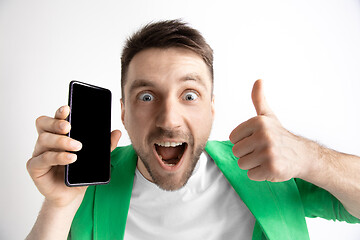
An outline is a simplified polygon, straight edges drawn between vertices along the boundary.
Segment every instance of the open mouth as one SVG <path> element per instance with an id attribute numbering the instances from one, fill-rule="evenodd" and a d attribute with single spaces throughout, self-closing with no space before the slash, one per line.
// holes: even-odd
<path id="1" fill-rule="evenodd" d="M 155 143 L 155 149 L 158 156 L 162 163 L 166 166 L 170 167 L 174 167 L 178 165 L 186 149 L 187 145 L 187 143 L 183 142 L 157 142 L 159 143 Z"/>

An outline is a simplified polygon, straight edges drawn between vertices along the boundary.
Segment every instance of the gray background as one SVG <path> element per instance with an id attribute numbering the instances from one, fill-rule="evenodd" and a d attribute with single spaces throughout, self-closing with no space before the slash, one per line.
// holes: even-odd
<path id="1" fill-rule="evenodd" d="M 69 80 L 76 79 L 111 89 L 113 93 L 113 107 L 112 128 L 122 130 L 124 134 L 118 145 L 130 144 L 120 120 L 120 56 L 123 43 L 126 37 L 142 25 L 152 20 L 182 18 L 201 31 L 215 51 L 215 82 L 216 116 L 211 139 L 226 140 L 232 129 L 256 114 L 250 96 L 253 82 L 260 77 L 265 80 L 265 92 L 270 105 L 284 126 L 291 131 L 340 151 L 360 155 L 360 144 L 358 138 L 360 131 L 360 93 L 360 2 L 355 0 L 321 1 L 195 1 L 191 0 L 173 1 L 148 1 L 144 0 L 126 1 L 94 1 L 0 0 L 0 106 L 1 114 L 0 161 L 1 165 L 0 230 L 0 239 L 23 239 L 30 230 L 40 209 L 43 198 L 37 191 L 26 171 L 25 165 L 32 153 L 36 140 L 35 119 L 42 114 L 52 116 L 58 107 L 67 103 L 68 86 Z M 360 239 L 360 226 L 315 219 L 308 220 L 311 239 Z"/>

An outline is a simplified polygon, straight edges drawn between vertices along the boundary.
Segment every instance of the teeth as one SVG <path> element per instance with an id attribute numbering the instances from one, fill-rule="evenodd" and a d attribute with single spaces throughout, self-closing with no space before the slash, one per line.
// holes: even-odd
<path id="1" fill-rule="evenodd" d="M 165 163 L 165 165 L 170 166 L 175 166 L 175 164 L 171 164 Z"/>
<path id="2" fill-rule="evenodd" d="M 158 146 L 167 147 L 175 147 L 179 146 L 183 144 L 183 142 L 157 142 L 159 143 L 154 143 L 157 144 Z M 167 161 L 163 161 L 165 165 L 170 166 L 174 166 L 177 164 L 167 163 L 165 162 Z M 180 153 L 177 158 L 179 159 L 177 160 L 180 160 L 182 156 L 183 153 Z M 158 155 L 161 161 L 162 160 L 164 159 L 162 157 L 159 153 Z"/>
<path id="3" fill-rule="evenodd" d="M 164 147 L 174 147 L 179 146 L 183 144 L 183 142 L 158 142 L 160 143 L 155 143 L 158 145 Z"/>

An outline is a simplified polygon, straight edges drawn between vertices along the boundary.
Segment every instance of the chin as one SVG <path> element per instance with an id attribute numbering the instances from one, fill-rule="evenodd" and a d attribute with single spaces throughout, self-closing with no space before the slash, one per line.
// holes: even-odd
<path id="1" fill-rule="evenodd" d="M 143 176 L 147 175 L 151 179 L 147 179 L 155 183 L 160 188 L 167 191 L 175 191 L 180 189 L 185 186 L 192 174 L 201 154 L 204 150 L 207 141 L 204 137 L 195 141 L 193 135 L 187 133 L 169 132 L 157 130 L 150 134 L 148 134 L 152 137 L 148 137 L 142 146 L 133 144 L 134 149 L 145 167 L 141 167 L 144 172 L 146 168 L 147 173 L 142 172 Z"/>
<path id="2" fill-rule="evenodd" d="M 179 160 L 174 164 L 169 165 L 160 158 L 156 152 L 155 158 L 143 158 L 138 154 L 145 167 L 147 171 L 151 177 L 152 182 L 162 189 L 166 191 L 175 191 L 180 189 L 186 185 L 193 172 L 196 165 L 203 150 L 203 148 L 199 149 L 195 155 L 189 148 L 187 144 L 184 146 L 184 151 Z M 154 164 L 149 164 L 149 159 Z M 152 155 L 154 156 L 154 151 Z"/>

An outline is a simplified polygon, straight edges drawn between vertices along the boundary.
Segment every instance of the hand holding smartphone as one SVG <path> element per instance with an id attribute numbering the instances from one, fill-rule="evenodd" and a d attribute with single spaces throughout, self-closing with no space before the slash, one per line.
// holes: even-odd
<path id="1" fill-rule="evenodd" d="M 110 90 L 77 81 L 71 81 L 69 87 L 69 99 L 70 113 L 68 119 L 71 125 L 71 129 L 68 136 L 81 142 L 83 146 L 81 150 L 77 152 L 77 161 L 71 164 L 65 166 L 65 184 L 69 187 L 101 184 L 105 184 L 109 183 L 110 179 L 111 123 L 111 94 Z"/>

